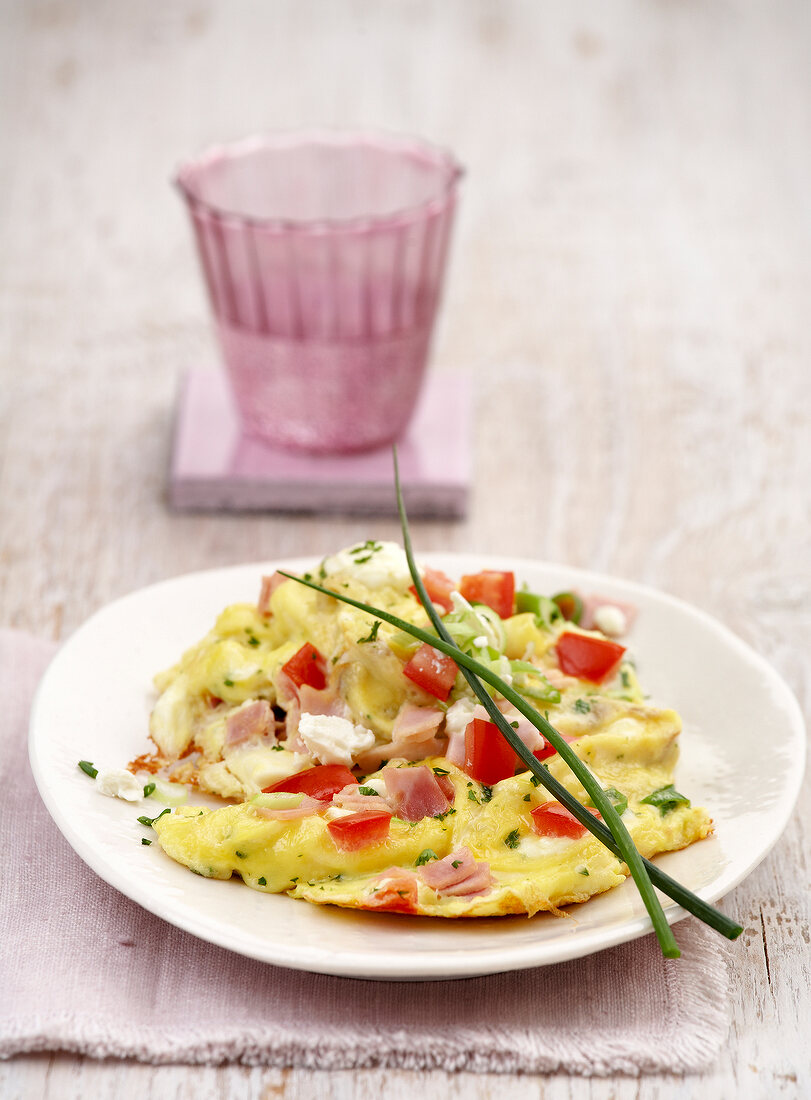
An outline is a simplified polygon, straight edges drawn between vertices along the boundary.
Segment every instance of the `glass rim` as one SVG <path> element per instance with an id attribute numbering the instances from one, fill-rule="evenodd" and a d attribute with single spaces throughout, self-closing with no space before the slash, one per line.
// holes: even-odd
<path id="1" fill-rule="evenodd" d="M 215 221 L 274 231 L 317 235 L 335 232 L 366 232 L 412 224 L 435 214 L 453 203 L 457 186 L 466 171 L 450 150 L 421 138 L 369 128 L 325 128 L 294 128 L 254 134 L 239 140 L 207 146 L 198 154 L 181 162 L 172 179 L 193 212 L 202 212 Z M 425 200 L 384 214 L 359 215 L 343 218 L 327 217 L 302 219 L 250 215 L 215 205 L 202 198 L 193 188 L 194 176 L 217 159 L 244 155 L 269 146 L 282 149 L 308 145 L 329 145 L 340 147 L 371 145 L 381 146 L 388 152 L 432 157 L 437 165 L 446 167 L 446 178 L 441 182 L 436 194 Z"/>

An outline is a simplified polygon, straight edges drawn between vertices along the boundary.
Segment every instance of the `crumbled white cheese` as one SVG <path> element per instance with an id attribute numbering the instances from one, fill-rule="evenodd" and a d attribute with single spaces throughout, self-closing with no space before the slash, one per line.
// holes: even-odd
<path id="1" fill-rule="evenodd" d="M 473 719 L 477 704 L 476 700 L 468 697 L 462 697 L 452 704 L 447 710 L 445 718 L 446 722 L 445 727 L 449 738 L 453 736 L 462 734 Z"/>
<path id="2" fill-rule="evenodd" d="M 480 648 L 485 648 L 488 644 L 488 638 L 484 635 L 480 635 L 473 639 L 473 645 Z"/>
<path id="3" fill-rule="evenodd" d="M 144 781 L 138 779 L 128 771 L 120 769 L 113 769 L 105 772 L 99 772 L 95 779 L 95 786 L 99 793 L 109 797 L 116 797 L 131 802 L 143 800 Z"/>
<path id="4" fill-rule="evenodd" d="M 387 586 L 404 589 L 412 583 L 405 551 L 397 543 L 369 540 L 345 549 L 325 559 L 323 563 L 324 573 L 328 576 L 338 573 L 351 575 L 371 590 Z"/>
<path id="5" fill-rule="evenodd" d="M 597 608 L 594 613 L 594 623 L 601 632 L 609 636 L 616 637 L 624 635 L 627 629 L 627 618 L 621 609 L 612 605 L 605 605 Z"/>
<path id="6" fill-rule="evenodd" d="M 572 838 L 560 837 L 544 837 L 533 835 L 527 835 L 522 837 L 518 845 L 517 850 L 527 857 L 535 859 L 550 855 L 567 851 L 574 842 Z"/>
<path id="7" fill-rule="evenodd" d="M 355 756 L 372 748 L 376 740 L 373 732 L 342 717 L 331 715 L 314 715 L 306 712 L 301 715 L 299 726 L 299 735 L 312 756 L 323 763 L 352 765 Z"/>

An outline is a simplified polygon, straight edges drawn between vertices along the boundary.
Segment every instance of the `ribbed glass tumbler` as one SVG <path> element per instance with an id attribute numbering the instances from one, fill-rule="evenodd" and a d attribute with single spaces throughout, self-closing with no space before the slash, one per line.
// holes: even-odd
<path id="1" fill-rule="evenodd" d="M 412 415 L 423 379 L 441 289 L 461 169 L 451 154 L 421 141 L 376 133 L 315 131 L 270 135 L 212 149 L 181 167 L 176 180 L 187 202 L 232 389 L 246 431 L 283 447 L 318 453 L 345 453 L 378 447 L 399 438 Z"/>

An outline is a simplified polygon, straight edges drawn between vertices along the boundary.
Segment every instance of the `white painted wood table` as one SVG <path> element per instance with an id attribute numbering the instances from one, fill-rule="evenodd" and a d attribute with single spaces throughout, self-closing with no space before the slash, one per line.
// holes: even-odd
<path id="1" fill-rule="evenodd" d="M 215 355 L 185 216 L 167 180 L 178 157 L 209 142 L 275 126 L 358 122 L 424 134 L 453 147 L 469 169 L 434 365 L 469 369 L 478 397 L 475 495 L 466 522 L 417 524 L 419 547 L 517 554 L 566 561 L 654 584 L 707 608 L 770 658 L 808 706 L 811 599 L 809 566 L 811 221 L 811 7 L 800 0 L 551 4 L 524 2 L 222 2 L 187 0 L 150 5 L 72 0 L 6 1 L 0 9 L 1 240 L 0 622 L 63 638 L 101 603 L 145 583 L 202 567 L 325 550 L 370 534 L 370 523 L 348 519 L 172 515 L 163 499 L 174 394 L 180 370 Z M 21 1058 L 0 1066 L 0 1096 L 11 1097 L 393 1097 L 779 1097 L 809 1095 L 809 810 L 808 792 L 776 851 L 725 903 L 746 926 L 732 973 L 733 1028 L 716 1067 L 698 1078 L 592 1081 L 387 1072 L 333 1073 L 98 1064 L 67 1056 Z M 392 538 L 395 524 L 384 520 L 373 534 Z"/>

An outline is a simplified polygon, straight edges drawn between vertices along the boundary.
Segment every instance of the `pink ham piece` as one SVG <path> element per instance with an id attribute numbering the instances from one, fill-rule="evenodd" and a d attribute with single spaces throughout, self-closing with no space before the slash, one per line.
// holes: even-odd
<path id="1" fill-rule="evenodd" d="M 444 718 L 444 712 L 438 708 L 415 705 L 409 702 L 403 702 L 392 726 L 392 737 L 390 742 L 377 745 L 358 758 L 359 765 L 368 771 L 375 770 L 383 760 L 397 759 L 418 760 L 431 756 L 444 754 L 445 741 L 435 736 Z"/>
<path id="2" fill-rule="evenodd" d="M 262 736 L 268 733 L 271 727 L 272 715 L 270 704 L 265 700 L 259 700 L 247 706 L 243 706 L 228 716 L 226 723 L 226 732 L 225 745 L 232 746 L 257 736 Z"/>
<path id="3" fill-rule="evenodd" d="M 257 604 L 257 609 L 260 615 L 270 615 L 270 600 L 273 594 L 278 587 L 288 579 L 276 572 L 270 576 L 263 576 L 261 584 L 260 595 Z"/>
<path id="4" fill-rule="evenodd" d="M 337 690 L 337 685 L 329 685 L 323 689 L 317 689 L 307 684 L 302 684 L 298 689 L 298 700 L 301 713 L 307 713 L 317 715 L 331 715 L 343 717 L 348 717 L 346 707 Z"/>
<path id="5" fill-rule="evenodd" d="M 383 770 L 389 802 L 396 815 L 411 822 L 445 813 L 450 807 L 451 803 L 442 790 L 432 770 L 425 765 L 414 767 L 388 767 Z"/>
<path id="6" fill-rule="evenodd" d="M 359 792 L 359 785 L 356 783 L 348 785 L 333 796 L 333 804 L 343 809 L 349 809 L 353 811 L 372 810 L 379 810 L 391 813 L 392 807 L 386 798 L 380 795 L 364 795 Z"/>
<path id="7" fill-rule="evenodd" d="M 485 893 L 494 884 L 488 863 L 475 861 L 468 847 L 460 847 L 443 859 L 427 863 L 419 870 L 423 881 L 441 896 L 452 896 L 467 897 Z"/>
<path id="8" fill-rule="evenodd" d="M 303 794 L 301 803 L 296 807 L 275 810 L 267 807 L 259 806 L 253 806 L 254 810 L 259 816 L 273 820 L 279 820 L 284 821 L 307 817 L 327 809 L 327 803 Z"/>

